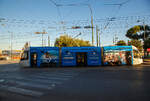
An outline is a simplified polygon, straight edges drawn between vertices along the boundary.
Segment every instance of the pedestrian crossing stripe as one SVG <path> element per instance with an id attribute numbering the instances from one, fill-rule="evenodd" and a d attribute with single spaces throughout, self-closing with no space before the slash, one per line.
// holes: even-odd
<path id="1" fill-rule="evenodd" d="M 22 81 L 14 81 L 16 82 L 12 81 L 9 81 L 9 83 L 14 83 L 18 86 L 23 86 L 37 88 L 45 89 L 49 90 L 54 88 L 53 84 L 54 86 L 53 82 L 52 84 L 49 84 L 45 85 L 47 84 L 43 84 L 32 82 L 27 82 L 29 83 Z"/>
<path id="2" fill-rule="evenodd" d="M 18 93 L 24 95 L 36 97 L 39 97 L 43 95 L 43 93 L 38 91 L 28 90 L 30 89 L 25 89 L 17 87 L 13 87 L 2 85 L 1 84 L 0 88 L 14 93 Z"/>
<path id="3" fill-rule="evenodd" d="M 49 84 L 49 83 L 54 83 L 54 84 L 62 84 L 62 81 L 56 81 L 56 80 L 54 80 L 53 81 L 47 78 L 47 79 L 42 79 L 42 78 L 28 78 L 26 77 L 24 78 L 24 77 L 16 77 L 16 78 L 14 78 L 15 80 L 25 80 L 31 82 L 32 81 L 32 82 L 39 82 L 40 83 L 41 82 L 41 83 L 46 83 Z M 13 79 L 13 78 L 12 79 Z"/>
<path id="4" fill-rule="evenodd" d="M 47 79 L 51 80 L 49 79 L 54 79 L 54 78 L 62 80 L 67 80 L 73 77 L 74 76 L 69 75 L 71 76 L 65 76 L 61 75 L 63 76 L 59 75 L 53 75 L 49 76 L 41 75 L 31 75 L 27 77 L 37 78 L 46 79 Z"/>
<path id="5" fill-rule="evenodd" d="M 64 80 L 65 81 L 68 80 L 73 77 L 79 74 L 78 72 L 66 71 L 59 71 L 61 72 L 55 71 L 57 72 L 48 73 L 50 72 L 35 72 L 31 73 L 27 72 L 19 73 L 10 73 L 10 75 L 1 76 L 0 83 L 0 90 L 3 90 L 8 91 L 13 93 L 17 93 L 17 94 L 30 96 L 37 97 L 41 96 L 48 91 L 53 89 L 58 85 L 62 84 Z"/>

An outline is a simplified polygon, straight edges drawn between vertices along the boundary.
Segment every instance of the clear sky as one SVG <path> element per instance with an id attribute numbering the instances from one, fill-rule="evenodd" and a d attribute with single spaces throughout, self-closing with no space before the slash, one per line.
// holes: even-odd
<path id="1" fill-rule="evenodd" d="M 47 45 L 48 36 L 50 36 L 50 41 L 52 45 L 57 37 L 66 33 L 67 34 L 73 37 L 81 32 L 82 34 L 78 38 L 91 41 L 91 29 L 85 29 L 82 27 L 90 25 L 91 16 L 90 9 L 86 4 L 90 5 L 93 13 L 94 25 L 95 26 L 97 25 L 101 34 L 101 45 L 113 45 L 113 37 L 116 35 L 118 38 L 118 40 L 129 40 L 125 36 L 126 30 L 135 25 L 143 24 L 143 22 L 150 25 L 150 0 L 0 0 L 0 49 L 10 49 L 10 42 L 12 42 L 13 49 L 21 49 L 27 40 L 33 46 L 41 46 L 41 36 L 33 33 L 37 31 L 41 32 L 44 30 L 48 33 L 44 35 L 44 44 Z M 72 26 L 81 26 L 81 29 L 71 29 Z M 112 17 L 116 19 L 108 20 Z M 139 20 L 142 22 L 137 23 L 137 20 Z M 97 29 L 94 29 L 94 34 L 96 34 L 95 31 Z M 95 44 L 96 46 L 96 41 Z"/>

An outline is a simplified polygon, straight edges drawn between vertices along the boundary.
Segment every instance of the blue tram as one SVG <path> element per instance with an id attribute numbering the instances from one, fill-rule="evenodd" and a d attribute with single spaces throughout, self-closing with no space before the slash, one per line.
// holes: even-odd
<path id="1" fill-rule="evenodd" d="M 130 46 L 106 46 L 104 47 L 61 47 L 63 48 L 55 47 L 29 47 L 29 48 L 24 50 L 21 57 L 20 64 L 21 65 L 24 67 L 46 67 L 44 66 L 52 67 L 56 67 L 63 66 L 61 67 L 68 66 L 92 66 L 111 65 L 129 65 L 140 64 L 143 62 L 141 58 L 135 55 L 139 54 L 139 52 L 136 47 Z"/>

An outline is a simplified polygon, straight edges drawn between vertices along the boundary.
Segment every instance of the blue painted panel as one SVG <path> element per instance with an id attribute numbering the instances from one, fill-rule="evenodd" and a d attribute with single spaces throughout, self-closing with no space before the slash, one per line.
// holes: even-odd
<path id="1" fill-rule="evenodd" d="M 59 65 L 59 48 L 57 47 L 30 47 L 30 53 L 35 52 L 37 53 L 37 67 L 40 67 L 42 63 L 43 64 L 52 64 Z"/>
<path id="2" fill-rule="evenodd" d="M 62 66 L 74 66 L 78 65 L 76 63 L 76 53 L 79 52 L 86 52 L 87 54 L 87 65 L 92 66 L 101 65 L 101 48 L 99 47 L 62 47 Z"/>
<path id="3" fill-rule="evenodd" d="M 64 50 L 66 51 L 62 50 L 62 66 L 75 66 L 76 64 L 76 56 L 74 52 L 70 52 L 66 50 Z"/>
<path id="4" fill-rule="evenodd" d="M 101 52 L 99 47 L 98 49 L 94 51 L 88 52 L 87 57 L 87 62 L 89 66 L 94 66 L 101 65 Z"/>

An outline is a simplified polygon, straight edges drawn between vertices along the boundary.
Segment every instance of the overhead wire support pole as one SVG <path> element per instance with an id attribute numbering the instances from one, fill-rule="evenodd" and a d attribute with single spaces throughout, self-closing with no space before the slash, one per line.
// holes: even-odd
<path id="1" fill-rule="evenodd" d="M 145 44 L 145 21 L 143 20 L 143 27 L 144 27 L 144 38 L 143 38 L 144 44 Z M 144 58 L 146 54 L 145 49 L 144 49 Z M 144 46 L 144 45 L 143 46 Z M 144 48 L 144 47 L 143 47 Z"/>
<path id="2" fill-rule="evenodd" d="M 94 27 L 93 22 L 93 14 L 91 6 L 88 4 L 89 10 L 90 8 L 91 19 L 91 23 L 92 35 L 92 46 L 94 46 L 94 32 L 93 25 Z"/>
<path id="3" fill-rule="evenodd" d="M 12 59 L 12 41 L 13 35 L 11 31 L 11 33 L 11 61 Z"/>
<path id="4" fill-rule="evenodd" d="M 42 48 L 43 46 L 43 34 L 47 34 L 47 33 L 44 29 L 43 32 L 35 32 L 35 34 L 42 34 Z"/>
<path id="5" fill-rule="evenodd" d="M 80 5 L 88 6 L 89 10 L 90 9 L 91 23 L 92 37 L 92 46 L 94 46 L 94 30 L 93 27 L 94 29 L 93 18 L 93 12 L 91 7 L 90 4 L 83 4 L 85 3 L 77 4 L 70 4 L 64 5 L 58 4 L 52 0 L 50 0 L 56 7 L 61 6 L 80 6 L 78 5 L 82 6 Z"/>
<path id="6" fill-rule="evenodd" d="M 42 48 L 44 46 L 43 39 L 43 34 L 46 34 L 46 32 L 47 31 L 43 30 L 42 35 Z"/>
<path id="7" fill-rule="evenodd" d="M 100 35 L 101 33 L 99 31 L 99 39 L 98 37 L 99 44 L 99 48 L 101 46 L 100 39 Z"/>
<path id="8" fill-rule="evenodd" d="M 48 35 L 48 46 L 50 46 L 50 37 Z"/>
<path id="9" fill-rule="evenodd" d="M 10 55 L 12 61 L 12 43 L 13 33 L 9 31 L 8 31 L 10 34 Z"/>
<path id="10" fill-rule="evenodd" d="M 99 44 L 98 39 L 98 26 L 96 24 L 96 36 L 97 48 Z"/>
<path id="11" fill-rule="evenodd" d="M 143 21 L 144 33 L 144 42 L 145 40 L 145 21 Z"/>
<path id="12" fill-rule="evenodd" d="M 43 31 L 42 33 L 42 48 L 43 46 Z"/>

